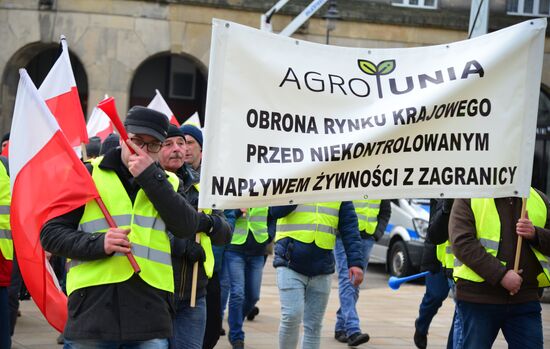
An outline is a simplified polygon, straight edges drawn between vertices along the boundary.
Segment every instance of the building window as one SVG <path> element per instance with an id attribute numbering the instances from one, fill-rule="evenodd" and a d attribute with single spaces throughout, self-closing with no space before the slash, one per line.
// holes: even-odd
<path id="1" fill-rule="evenodd" d="M 550 16 L 550 0 L 508 0 L 507 7 L 507 13 L 511 15 L 532 16 Z"/>
<path id="2" fill-rule="evenodd" d="M 437 9 L 437 0 L 392 0 L 392 5 L 395 6 L 410 7 L 426 9 Z"/>

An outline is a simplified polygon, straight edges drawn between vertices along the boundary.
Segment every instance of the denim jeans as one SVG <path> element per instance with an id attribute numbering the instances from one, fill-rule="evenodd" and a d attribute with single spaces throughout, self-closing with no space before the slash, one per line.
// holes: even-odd
<path id="1" fill-rule="evenodd" d="M 462 344 L 462 322 L 460 318 L 456 304 L 456 291 L 455 284 L 453 280 L 448 278 L 448 282 L 455 305 L 455 309 L 453 315 L 451 326 L 447 343 L 447 349 L 457 349 L 461 348 Z"/>
<path id="2" fill-rule="evenodd" d="M 334 252 L 338 276 L 338 285 L 340 308 L 337 310 L 336 317 L 335 331 L 344 331 L 348 337 L 353 334 L 361 332 L 359 317 L 356 308 L 356 304 L 359 297 L 359 287 L 354 287 L 349 278 L 349 270 L 347 262 L 347 258 L 342 240 L 338 237 L 335 244 Z M 364 273 L 366 272 L 371 251 L 374 244 L 374 238 L 361 239 L 364 259 Z"/>
<path id="3" fill-rule="evenodd" d="M 541 312 L 541 306 L 539 302 L 535 301 L 517 304 L 483 304 L 458 301 L 457 303 L 458 313 L 462 321 L 463 327 L 462 337 L 463 341 L 462 349 L 476 348 L 477 349 L 490 349 L 492 346 L 501 329 L 508 344 L 508 349 L 543 349 L 543 338 Z"/>
<path id="4" fill-rule="evenodd" d="M 228 340 L 232 343 L 238 340 L 244 340 L 245 335 L 242 329 L 244 318 L 255 305 L 259 301 L 264 262 L 264 256 L 248 256 L 242 253 L 231 251 L 225 251 L 224 257 L 224 261 L 227 265 L 229 272 L 230 285 L 229 312 L 228 317 L 229 329 Z"/>
<path id="5" fill-rule="evenodd" d="M 197 299 L 194 309 L 190 307 L 189 300 L 180 300 L 176 302 L 176 313 L 173 322 L 173 337 L 170 341 L 170 349 L 201 349 L 202 347 L 206 323 L 206 301 L 204 296 Z"/>
<path id="6" fill-rule="evenodd" d="M 8 289 L 4 286 L 0 286 L 0 348 L 11 348 L 10 320 L 10 316 L 8 302 Z"/>
<path id="7" fill-rule="evenodd" d="M 72 340 L 65 338 L 63 348 L 66 349 L 168 349 L 168 339 L 157 339 L 142 341 L 118 341 L 96 340 Z"/>
<path id="8" fill-rule="evenodd" d="M 448 279 L 442 269 L 436 273 L 429 273 L 425 278 L 425 292 L 419 308 L 419 315 L 415 322 L 416 330 L 422 334 L 427 335 L 431 323 L 433 318 L 437 313 L 443 302 L 448 297 L 449 291 L 449 286 Z"/>
<path id="9" fill-rule="evenodd" d="M 322 324 L 330 293 L 332 276 L 329 274 L 310 277 L 303 275 L 285 267 L 277 267 L 277 283 L 279 290 L 281 309 L 281 314 L 279 330 L 279 349 L 296 349 L 299 336 L 299 328 L 303 318 L 303 328 L 304 330 L 301 349 L 318 349 L 320 346 L 320 340 Z"/>
<path id="10" fill-rule="evenodd" d="M 224 315 L 227 305 L 229 297 L 230 287 L 230 282 L 229 269 L 227 263 L 225 259 L 225 251 L 224 256 L 222 261 L 222 265 L 219 282 L 220 283 L 221 313 L 222 323 L 223 321 Z"/>

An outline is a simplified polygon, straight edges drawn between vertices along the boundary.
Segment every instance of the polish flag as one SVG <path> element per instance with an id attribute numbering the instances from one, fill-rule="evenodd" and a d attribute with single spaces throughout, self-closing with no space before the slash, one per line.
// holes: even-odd
<path id="1" fill-rule="evenodd" d="M 183 123 L 186 124 L 192 125 L 202 130 L 200 123 L 199 115 L 197 111 L 196 111 Z"/>
<path id="2" fill-rule="evenodd" d="M 74 76 L 70 61 L 68 48 L 65 37 L 61 35 L 61 54 L 49 72 L 38 91 L 41 97 L 45 100 L 47 105 L 56 119 L 67 139 L 72 147 L 78 147 L 83 143 L 89 143 L 84 116 L 82 109 Z"/>
<path id="3" fill-rule="evenodd" d="M 157 88 L 155 91 L 156 92 L 155 96 L 152 100 L 147 107 L 163 113 L 169 117 L 169 122 L 177 127 L 181 126 L 178 122 L 173 113 L 164 99 L 158 90 Z"/>
<path id="4" fill-rule="evenodd" d="M 47 260 L 40 242 L 40 232 L 44 223 L 53 218 L 66 213 L 83 205 L 88 201 L 99 196 L 92 179 L 84 165 L 77 157 L 54 117 L 25 70 L 21 68 L 11 130 L 9 165 L 10 169 L 12 200 L 10 209 L 12 234 L 18 261 L 24 281 L 33 299 L 49 323 L 59 331 L 63 331 L 67 316 L 67 301 Z"/>
<path id="5" fill-rule="evenodd" d="M 95 106 L 90 117 L 87 124 L 87 133 L 90 138 L 96 136 L 100 138 L 102 143 L 108 135 L 114 132 L 114 127 L 111 121 L 107 115 L 100 109 Z"/>

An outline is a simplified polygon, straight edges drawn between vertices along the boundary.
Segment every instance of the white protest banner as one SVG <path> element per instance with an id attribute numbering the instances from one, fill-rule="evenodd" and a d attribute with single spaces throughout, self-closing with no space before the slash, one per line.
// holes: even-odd
<path id="1" fill-rule="evenodd" d="M 206 113 L 206 138 L 204 146 L 199 207 L 232 208 L 371 198 L 444 197 L 450 198 L 528 196 L 531 178 L 546 19 L 535 19 L 474 39 L 437 46 L 397 49 L 366 49 L 329 46 L 282 37 L 226 21 L 214 20 Z"/>

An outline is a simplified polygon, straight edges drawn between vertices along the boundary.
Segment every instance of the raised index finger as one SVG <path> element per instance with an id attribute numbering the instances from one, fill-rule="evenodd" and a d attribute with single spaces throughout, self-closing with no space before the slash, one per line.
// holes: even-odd
<path id="1" fill-rule="evenodd" d="M 134 152 L 135 153 L 141 156 L 146 155 L 144 151 L 133 142 L 132 141 L 132 140 L 128 138 L 126 141 L 126 143 Z"/>

